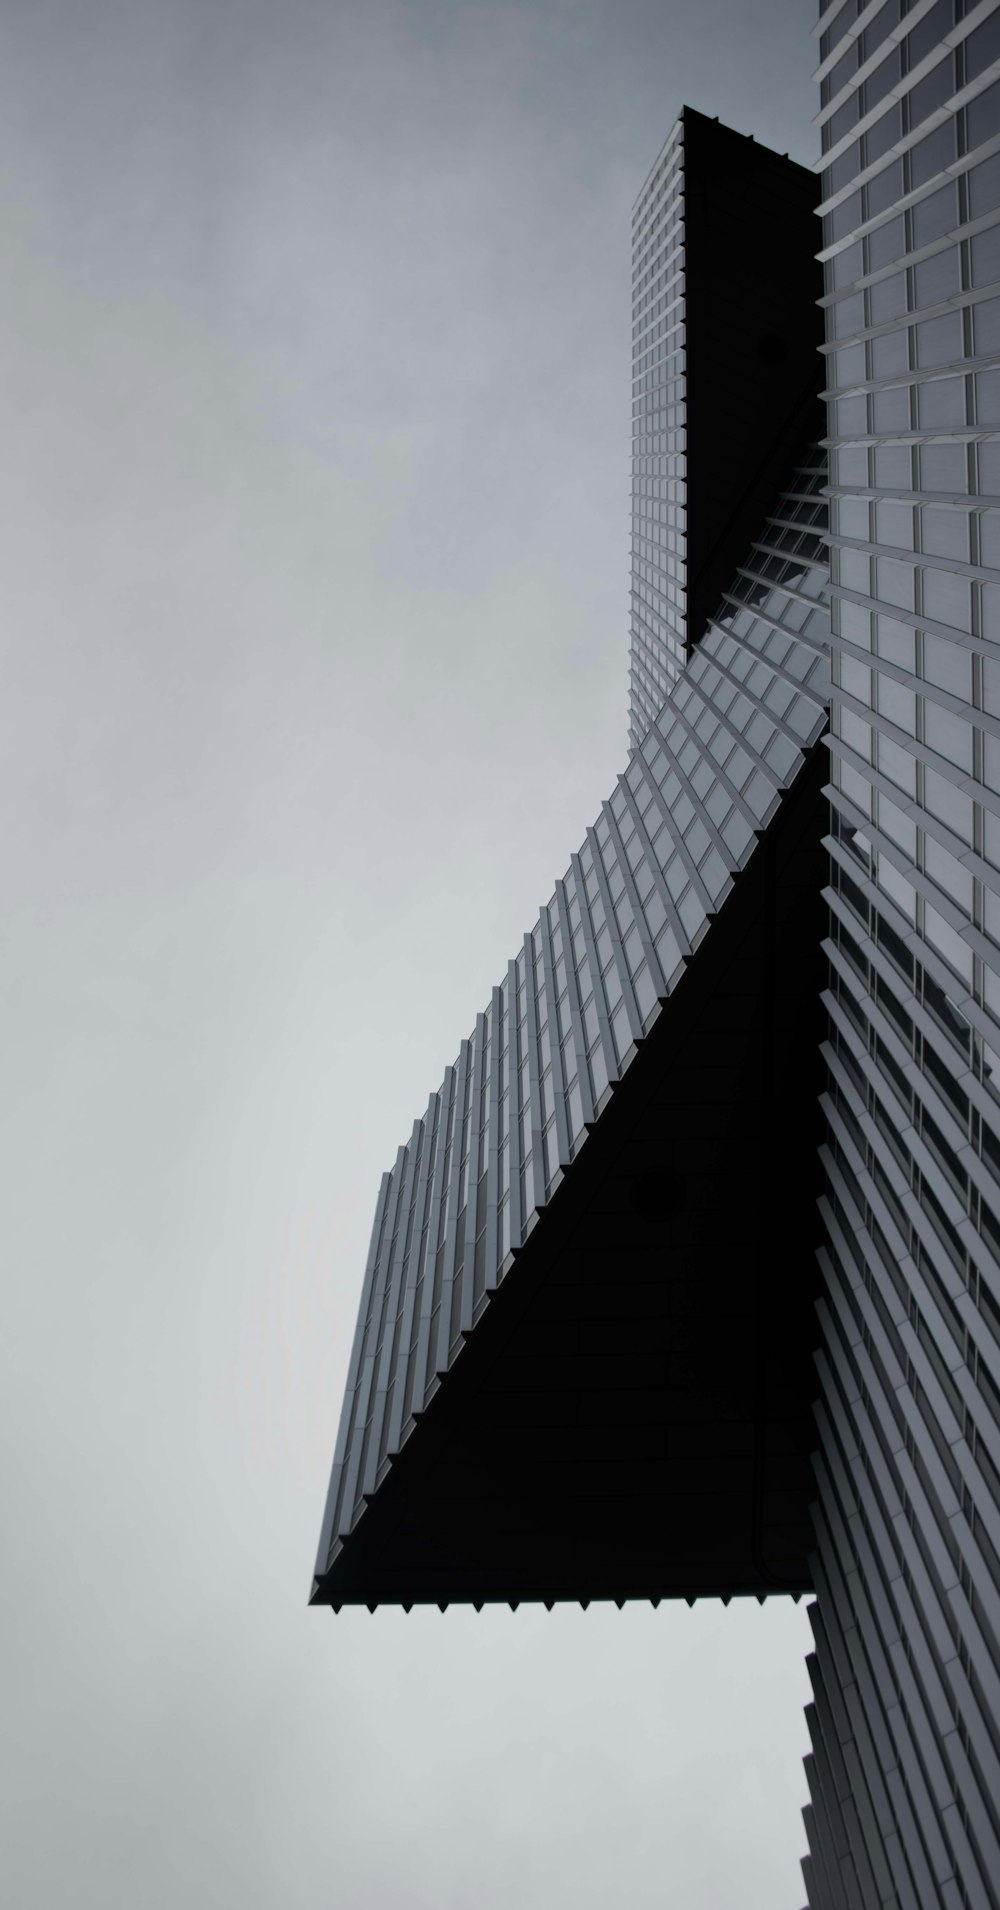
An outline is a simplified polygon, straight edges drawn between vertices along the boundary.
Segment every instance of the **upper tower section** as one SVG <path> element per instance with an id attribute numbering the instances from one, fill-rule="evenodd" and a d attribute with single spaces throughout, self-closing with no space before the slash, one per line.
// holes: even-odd
<path id="1" fill-rule="evenodd" d="M 638 197 L 633 216 L 632 556 L 630 671 L 630 748 L 638 747 L 701 634 L 750 539 L 769 510 L 798 440 L 822 435 L 817 399 L 822 321 L 816 302 L 822 295 L 821 273 L 813 257 L 821 239 L 814 221 L 818 182 L 810 171 L 685 106 Z"/>

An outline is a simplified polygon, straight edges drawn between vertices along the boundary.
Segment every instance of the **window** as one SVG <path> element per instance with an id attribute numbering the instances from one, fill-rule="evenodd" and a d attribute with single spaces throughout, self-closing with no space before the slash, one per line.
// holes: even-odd
<path id="1" fill-rule="evenodd" d="M 902 195 L 902 162 L 897 158 L 881 172 L 868 182 L 866 189 L 867 201 L 867 218 L 873 218 L 896 203 Z"/>
<path id="2" fill-rule="evenodd" d="M 898 103 L 894 103 L 887 112 L 882 115 L 869 130 L 865 136 L 865 165 L 869 166 L 873 164 L 901 138 L 901 110 Z"/>
<path id="3" fill-rule="evenodd" d="M 891 558 L 878 558 L 877 563 L 877 587 L 876 594 L 880 600 L 908 610 L 914 609 L 914 584 L 915 574 L 913 566 Z"/>
<path id="4" fill-rule="evenodd" d="M 901 71 L 901 59 L 900 48 L 897 44 L 864 83 L 864 112 L 868 112 L 892 90 L 899 80 Z"/>
<path id="5" fill-rule="evenodd" d="M 949 52 L 928 74 L 911 89 L 908 98 L 909 127 L 912 132 L 950 97 L 954 89 L 954 56 Z"/>
<path id="6" fill-rule="evenodd" d="M 980 75 L 1000 57 L 1000 14 L 995 13 L 969 35 L 964 44 L 965 56 L 965 75 L 967 83 Z"/>
<path id="7" fill-rule="evenodd" d="M 990 511 L 984 513 L 980 520 L 980 542 L 982 563 L 988 567 L 1000 570 L 1000 512 Z M 1000 702 L 993 706 L 995 714 L 1000 714 Z M 996 665 L 989 668 L 995 669 Z"/>
<path id="8" fill-rule="evenodd" d="M 822 36 L 820 58 L 825 60 L 840 41 L 856 17 L 859 10 L 858 0 L 847 0 L 847 4 L 842 7 Z"/>
<path id="9" fill-rule="evenodd" d="M 910 550 L 914 549 L 913 509 L 911 505 L 881 499 L 876 506 L 877 541 Z"/>
<path id="10" fill-rule="evenodd" d="M 973 836 L 973 801 L 928 765 L 924 770 L 924 805 L 929 813 L 941 822 L 971 847 Z"/>
<path id="11" fill-rule="evenodd" d="M 949 312 L 937 318 L 922 321 L 915 327 L 917 359 L 919 367 L 932 367 L 960 359 L 962 355 L 961 326 L 960 315 L 956 312 Z"/>
<path id="12" fill-rule="evenodd" d="M 928 506 L 922 511 L 921 547 L 927 554 L 968 561 L 968 513 L 941 506 Z"/>
<path id="13" fill-rule="evenodd" d="M 864 595 L 870 595 L 870 560 L 866 554 L 849 549 L 841 549 L 834 558 L 836 580 L 842 587 Z"/>
<path id="14" fill-rule="evenodd" d="M 919 412 L 921 429 L 960 428 L 966 424 L 964 380 L 960 377 L 930 380 L 918 386 Z"/>
<path id="15" fill-rule="evenodd" d="M 872 357 L 873 377 L 880 379 L 899 375 L 909 370 L 908 353 L 908 332 L 904 329 L 884 334 L 872 340 Z"/>
<path id="16" fill-rule="evenodd" d="M 861 222 L 861 203 L 860 192 L 855 192 L 842 201 L 825 220 L 827 236 L 826 243 L 832 243 L 847 236 L 854 231 Z"/>
<path id="17" fill-rule="evenodd" d="M 953 0 L 938 0 L 929 12 L 910 32 L 906 40 L 908 70 L 912 70 L 936 48 L 953 25 Z"/>
<path id="18" fill-rule="evenodd" d="M 871 726 L 850 710 L 838 704 L 834 704 L 834 711 L 839 735 L 845 746 L 851 750 L 866 763 L 871 759 Z"/>
<path id="19" fill-rule="evenodd" d="M 923 638 L 923 675 L 925 680 L 971 704 L 972 686 L 972 660 L 968 650 L 926 631 Z"/>
<path id="20" fill-rule="evenodd" d="M 994 226 L 988 230 L 974 235 L 970 243 L 971 261 L 971 280 L 974 287 L 990 284 L 1000 279 L 1000 226 Z"/>
<path id="21" fill-rule="evenodd" d="M 904 815 L 900 809 L 883 794 L 878 795 L 878 824 L 882 831 L 910 858 L 916 860 L 916 826 L 912 819 Z"/>
<path id="22" fill-rule="evenodd" d="M 971 916 L 972 904 L 972 877 L 945 848 L 937 843 L 933 837 L 927 833 L 924 844 L 925 867 L 932 880 L 961 908 Z"/>
<path id="23" fill-rule="evenodd" d="M 880 489 L 893 490 L 910 490 L 912 486 L 911 453 L 908 445 L 877 445 L 875 452 L 875 482 Z"/>
<path id="24" fill-rule="evenodd" d="M 884 323 L 901 315 L 906 308 L 905 274 L 901 272 L 872 284 L 869 290 L 870 323 L 874 325 Z"/>
<path id="25" fill-rule="evenodd" d="M 857 344 L 845 348 L 835 353 L 827 362 L 827 379 L 839 386 L 844 386 L 862 382 L 866 375 L 864 344 Z"/>
<path id="26" fill-rule="evenodd" d="M 915 634 L 912 628 L 885 614 L 879 614 L 877 621 L 877 650 L 879 656 L 912 674 L 914 668 L 915 646 Z"/>
<path id="27" fill-rule="evenodd" d="M 842 498 L 834 503 L 834 528 L 843 536 L 862 541 L 869 541 L 869 507 L 865 500 L 850 498 Z"/>
<path id="28" fill-rule="evenodd" d="M 839 628 L 845 639 L 863 649 L 871 649 L 870 613 L 861 606 L 847 601 L 840 601 L 835 607 L 839 620 Z"/>
<path id="29" fill-rule="evenodd" d="M 925 617 L 966 632 L 970 629 L 970 596 L 968 579 L 951 572 L 927 568 L 923 573 L 923 609 Z"/>
<path id="30" fill-rule="evenodd" d="M 967 490 L 967 467 L 965 447 L 960 443 L 942 441 L 922 445 L 919 452 L 920 472 L 920 488 L 925 490 L 963 495 Z"/>
<path id="31" fill-rule="evenodd" d="M 843 189 L 857 174 L 860 169 L 860 157 L 857 141 L 845 149 L 827 170 L 823 178 L 824 196 L 828 198 Z"/>
<path id="32" fill-rule="evenodd" d="M 824 152 L 830 150 L 838 144 L 855 125 L 859 116 L 859 93 L 855 91 L 848 95 L 843 104 L 824 125 L 822 143 Z"/>
<path id="33" fill-rule="evenodd" d="M 1000 81 L 997 81 L 970 101 L 966 109 L 966 143 L 968 151 L 992 138 L 995 134 L 1000 112 Z"/>
<path id="34" fill-rule="evenodd" d="M 950 247 L 917 265 L 914 269 L 914 303 L 918 309 L 943 302 L 957 294 L 960 288 L 959 252 L 957 247 Z"/>
<path id="35" fill-rule="evenodd" d="M 858 42 L 856 39 L 849 42 L 845 51 L 822 82 L 822 103 L 826 105 L 835 98 L 850 81 L 856 72 L 858 65 Z"/>
<path id="36" fill-rule="evenodd" d="M 974 307 L 974 351 L 977 356 L 993 355 L 1000 351 L 1000 297 L 982 302 Z"/>
<path id="37" fill-rule="evenodd" d="M 981 491 L 992 495 L 1000 494 L 1000 440 L 985 440 L 980 444 L 978 452 L 979 464 L 979 480 Z"/>
<path id="38" fill-rule="evenodd" d="M 882 773 L 911 799 L 916 797 L 916 764 L 912 754 L 884 734 L 877 732 L 877 766 Z"/>
<path id="39" fill-rule="evenodd" d="M 877 271 L 901 258 L 906 250 L 902 215 L 886 222 L 872 231 L 868 237 L 869 259 L 868 271 Z"/>
<path id="40" fill-rule="evenodd" d="M 1000 204 L 1000 153 L 996 153 L 983 163 L 971 169 L 967 175 L 970 217 L 976 219 Z"/>
<path id="41" fill-rule="evenodd" d="M 956 225 L 956 199 L 954 182 L 949 183 L 916 204 L 911 211 L 914 247 L 918 249 L 943 236 Z"/>
<path id="42" fill-rule="evenodd" d="M 878 678 L 878 712 L 908 734 L 914 736 L 916 717 L 916 693 L 892 678 L 881 674 Z"/>
<path id="43" fill-rule="evenodd" d="M 914 906 L 915 900 L 914 891 L 912 887 L 885 857 L 879 856 L 876 872 L 876 881 L 895 904 L 902 914 L 912 923 L 914 919 L 915 910 Z"/>
<path id="44" fill-rule="evenodd" d="M 870 707 L 872 702 L 871 669 L 847 655 L 841 655 L 837 662 L 839 673 L 840 688 L 856 700 Z"/>
<path id="45" fill-rule="evenodd" d="M 965 983 L 968 988 L 972 986 L 972 952 L 959 935 L 930 904 L 925 903 L 925 933 L 928 941 Z"/>
<path id="46" fill-rule="evenodd" d="M 900 0 L 887 0 L 860 37 L 860 60 L 863 64 L 872 56 L 877 48 L 881 45 L 898 22 L 900 13 Z"/>
<path id="47" fill-rule="evenodd" d="M 910 189 L 914 190 L 926 183 L 951 164 L 955 157 L 955 135 L 954 122 L 948 119 L 912 148 L 909 155 Z"/>
<path id="48" fill-rule="evenodd" d="M 932 750 L 968 776 L 972 771 L 972 732 L 969 721 L 927 699 L 924 706 L 925 741 Z"/>
<path id="49" fill-rule="evenodd" d="M 861 243 L 856 242 L 830 260 L 827 267 L 831 283 L 831 289 L 840 289 L 855 282 L 862 274 L 863 268 Z"/>
<path id="50" fill-rule="evenodd" d="M 836 417 L 837 435 L 849 437 L 863 435 L 867 432 L 867 398 L 863 395 L 840 400 L 836 406 Z"/>
<path id="51" fill-rule="evenodd" d="M 839 338 L 843 338 L 861 330 L 864 324 L 863 299 L 861 294 L 851 294 L 837 303 L 833 309 L 834 334 Z"/>
<path id="52" fill-rule="evenodd" d="M 831 453 L 831 479 L 845 486 L 866 486 L 868 479 L 868 454 L 866 448 L 859 446 L 848 446 Z"/>
<path id="53" fill-rule="evenodd" d="M 1000 741 L 987 731 L 983 737 L 984 780 L 987 788 L 996 793 L 1000 793 Z M 993 836 L 995 854 L 991 859 L 997 860 L 1000 855 L 1000 826 L 994 818 L 990 824 Z M 988 817 L 990 812 L 984 810 L 984 815 Z"/>

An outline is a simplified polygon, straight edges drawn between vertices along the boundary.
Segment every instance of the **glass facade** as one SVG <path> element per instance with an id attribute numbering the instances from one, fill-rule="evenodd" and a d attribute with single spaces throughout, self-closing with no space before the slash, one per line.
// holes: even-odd
<path id="1" fill-rule="evenodd" d="M 819 24 L 832 594 L 831 853 L 822 1330 L 818 1432 L 812 1734 L 807 1880 L 811 1904 L 996 1905 L 1000 1900 L 1000 764 L 1000 555 L 996 534 L 1000 501 L 1000 12 L 994 4 L 849 4 L 827 8 Z"/>

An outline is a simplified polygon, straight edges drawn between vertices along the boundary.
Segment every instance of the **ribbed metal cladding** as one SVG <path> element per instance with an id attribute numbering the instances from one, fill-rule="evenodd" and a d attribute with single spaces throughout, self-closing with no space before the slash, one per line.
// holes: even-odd
<path id="1" fill-rule="evenodd" d="M 684 225 L 684 123 L 677 120 L 635 204 L 632 227 L 633 264 L 632 279 L 633 353 L 632 408 L 632 548 L 630 673 L 630 745 L 638 745 L 683 668 L 686 655 L 686 429 Z"/>
<path id="2" fill-rule="evenodd" d="M 381 1186 L 318 1560 L 318 1576 L 327 1570 L 465 1342 L 658 1015 L 825 726 L 829 690 L 825 466 L 818 450 L 805 460 L 719 607 L 719 613 L 536 922 Z"/>
<path id="3" fill-rule="evenodd" d="M 805 1877 L 812 1910 L 892 1904 L 953 1909 L 1000 1905 L 1000 440 L 1000 8 L 941 0 L 856 6 L 832 5 L 819 21 L 832 551 L 831 853 L 822 1330 L 819 1376 L 813 1683 Z"/>

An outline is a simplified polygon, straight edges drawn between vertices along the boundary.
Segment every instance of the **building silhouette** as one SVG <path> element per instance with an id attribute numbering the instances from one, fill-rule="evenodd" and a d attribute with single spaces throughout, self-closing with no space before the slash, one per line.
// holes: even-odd
<path id="1" fill-rule="evenodd" d="M 1000 168 L 1000 6 L 949 0 L 845 0 L 819 19 L 820 178 L 685 108 L 638 198 L 633 219 L 633 557 L 628 764 L 381 1185 L 312 1595 L 318 1605 L 815 1594 L 805 1879 L 810 1906 L 1000 1906 Z"/>

